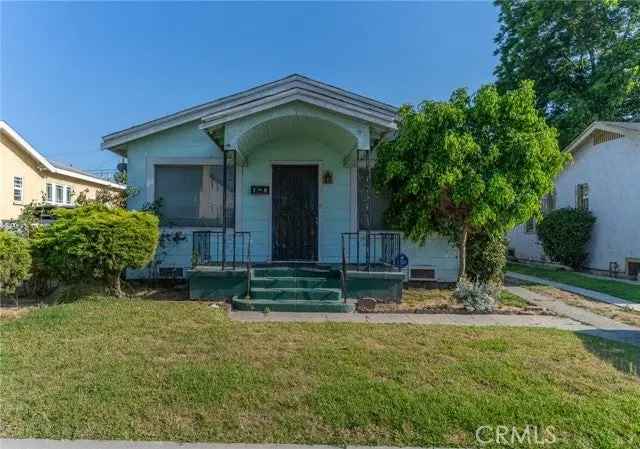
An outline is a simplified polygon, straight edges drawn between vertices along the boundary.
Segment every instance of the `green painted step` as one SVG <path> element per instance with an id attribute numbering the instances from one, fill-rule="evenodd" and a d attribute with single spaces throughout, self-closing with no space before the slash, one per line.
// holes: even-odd
<path id="1" fill-rule="evenodd" d="M 325 301 L 303 300 L 295 300 L 277 301 L 262 299 L 242 299 L 234 297 L 232 301 L 234 309 L 246 311 L 260 311 L 283 312 L 307 312 L 330 313 L 347 313 L 353 311 L 353 305 L 344 303 L 343 301 Z"/>
<path id="2" fill-rule="evenodd" d="M 261 278 L 253 278 L 251 281 L 251 286 L 258 288 L 339 288 L 339 279 L 330 279 L 319 277 L 263 277 Z"/>
<path id="3" fill-rule="evenodd" d="M 251 287 L 251 299 L 260 299 L 281 301 L 294 300 L 323 301 L 340 301 L 342 297 L 340 289 L 312 288 L 257 288 Z"/>
<path id="4" fill-rule="evenodd" d="M 340 272 L 336 270 L 296 267 L 297 268 L 288 267 L 276 268 L 270 267 L 272 268 L 254 268 L 252 274 L 252 278 L 262 278 L 269 277 L 267 278 L 288 277 L 317 277 L 331 279 L 338 279 L 340 275 Z"/>

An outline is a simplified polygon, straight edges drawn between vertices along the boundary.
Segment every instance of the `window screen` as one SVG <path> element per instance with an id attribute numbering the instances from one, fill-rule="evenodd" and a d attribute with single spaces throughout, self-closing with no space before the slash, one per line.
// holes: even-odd
<path id="1" fill-rule="evenodd" d="M 390 204 L 390 199 L 387 195 L 378 193 L 374 191 L 373 186 L 370 186 L 369 191 L 370 204 L 369 208 L 370 224 L 370 230 L 387 230 L 384 221 L 384 214 Z M 358 203 L 359 229 L 366 229 L 367 216 L 366 211 L 366 203 L 365 187 L 367 180 L 367 170 L 361 167 L 358 171 Z"/>
<path id="2" fill-rule="evenodd" d="M 163 222 L 170 225 L 185 226 L 222 226 L 223 169 L 222 165 L 207 165 L 203 166 L 187 165 L 160 165 L 155 167 L 155 199 L 162 201 L 161 212 Z M 233 225 L 233 218 L 229 209 L 229 222 Z M 231 190 L 227 195 L 232 195 Z"/>

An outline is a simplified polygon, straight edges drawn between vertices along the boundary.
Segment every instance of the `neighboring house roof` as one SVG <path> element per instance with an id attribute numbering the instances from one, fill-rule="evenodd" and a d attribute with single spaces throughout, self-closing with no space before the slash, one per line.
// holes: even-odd
<path id="1" fill-rule="evenodd" d="M 201 121 L 200 129 L 209 129 L 230 121 L 267 109 L 295 101 L 300 101 L 330 110 L 369 123 L 383 131 L 396 129 L 397 108 L 388 104 L 341 89 L 297 74 L 293 74 L 282 79 L 275 81 L 193 107 L 104 136 L 102 144 L 103 149 L 119 152 L 118 148 L 128 142 L 177 126 L 197 120 Z"/>
<path id="2" fill-rule="evenodd" d="M 565 150 L 572 153 L 582 145 L 595 131 L 602 131 L 617 134 L 624 136 L 633 135 L 640 136 L 640 123 L 636 122 L 625 122 L 603 121 L 596 121 L 589 126 L 566 147 Z"/>
<path id="3" fill-rule="evenodd" d="M 100 178 L 83 171 L 62 163 L 50 161 L 39 152 L 5 121 L 0 120 L 0 132 L 5 134 L 11 138 L 19 147 L 28 154 L 42 167 L 47 171 L 51 173 L 69 177 L 82 181 L 89 182 L 117 189 L 123 189 L 127 188 L 123 185 Z"/>

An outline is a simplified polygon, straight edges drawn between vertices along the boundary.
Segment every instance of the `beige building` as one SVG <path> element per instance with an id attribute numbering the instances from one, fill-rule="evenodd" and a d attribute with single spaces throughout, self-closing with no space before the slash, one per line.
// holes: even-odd
<path id="1" fill-rule="evenodd" d="M 23 206 L 33 201 L 43 202 L 60 207 L 73 207 L 76 198 L 83 192 L 90 198 L 95 198 L 97 190 L 106 189 L 113 192 L 125 189 L 122 185 L 102 179 L 68 166 L 48 160 L 33 147 L 4 121 L 0 121 L 0 221 L 16 219 L 20 214 Z"/>

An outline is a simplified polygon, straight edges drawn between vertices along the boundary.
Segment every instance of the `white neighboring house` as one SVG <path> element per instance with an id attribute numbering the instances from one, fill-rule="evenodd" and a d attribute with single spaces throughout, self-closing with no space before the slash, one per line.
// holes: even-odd
<path id="1" fill-rule="evenodd" d="M 589 256 L 585 268 L 596 271 L 608 271 L 617 265 L 617 269 L 635 278 L 640 270 L 640 123 L 630 122 L 594 122 L 565 149 L 573 155 L 573 162 L 557 177 L 555 193 L 544 200 L 543 210 L 568 207 L 589 209 L 596 218 L 589 250 Z M 541 244 L 537 239 L 534 222 L 530 221 L 518 226 L 509 236 L 510 248 L 518 259 L 545 260 Z"/>

